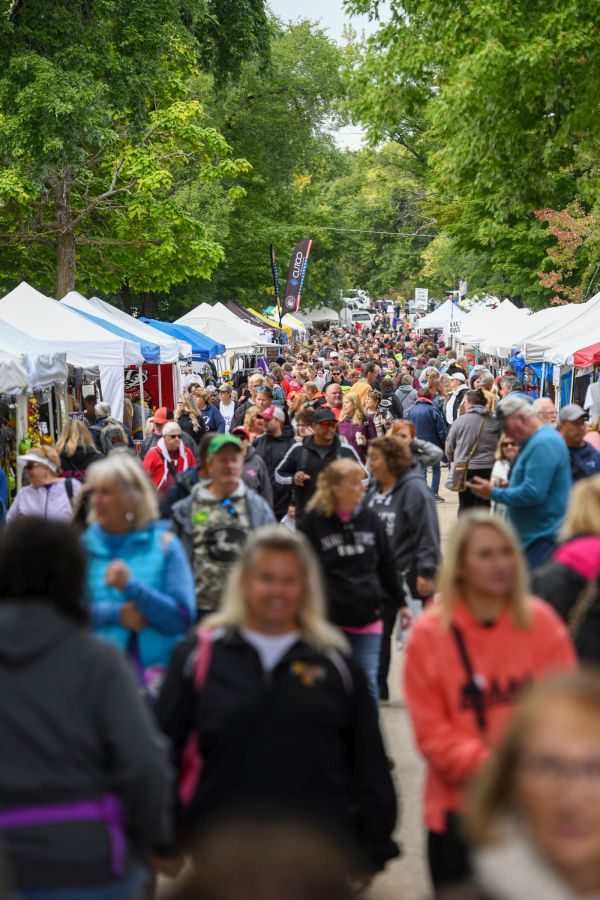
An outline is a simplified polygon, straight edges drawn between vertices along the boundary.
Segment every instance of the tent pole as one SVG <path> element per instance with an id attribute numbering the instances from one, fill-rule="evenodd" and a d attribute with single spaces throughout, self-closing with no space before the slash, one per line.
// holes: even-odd
<path id="1" fill-rule="evenodd" d="M 157 367 L 158 381 L 158 391 L 159 407 L 163 407 L 162 396 L 162 376 L 160 363 Z"/>
<path id="2" fill-rule="evenodd" d="M 143 372 L 141 364 L 138 368 L 138 372 L 139 390 L 141 411 L 142 433 L 142 438 L 143 440 L 145 429 L 146 420 L 145 409 L 144 395 L 143 386 Z"/>
<path id="3" fill-rule="evenodd" d="M 55 438 L 54 408 L 53 401 L 53 388 L 50 388 L 48 396 L 48 415 L 49 421 L 50 435 L 54 442 Z"/>
<path id="4" fill-rule="evenodd" d="M 572 367 L 571 372 L 570 398 L 569 403 L 573 403 L 574 390 L 575 374 L 575 367 Z"/>
<path id="5" fill-rule="evenodd" d="M 545 361 L 543 361 L 542 364 L 541 376 L 540 385 L 540 398 L 544 396 L 544 388 L 545 382 L 546 366 Z"/>

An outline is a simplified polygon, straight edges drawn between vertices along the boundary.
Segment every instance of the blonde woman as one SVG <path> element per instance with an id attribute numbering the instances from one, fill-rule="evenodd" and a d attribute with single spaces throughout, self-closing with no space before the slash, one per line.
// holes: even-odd
<path id="1" fill-rule="evenodd" d="M 87 579 L 93 629 L 97 636 L 115 645 L 128 657 L 143 688 L 151 697 L 155 697 L 174 646 L 180 641 L 193 621 L 195 613 L 195 593 L 191 568 L 179 539 L 168 530 L 168 524 L 158 520 L 158 496 L 137 458 L 120 452 L 93 464 L 88 471 L 86 486 L 91 495 L 90 524 L 82 539 L 88 555 Z"/>
<path id="2" fill-rule="evenodd" d="M 366 463 L 368 443 L 377 437 L 377 430 L 372 416 L 365 414 L 360 398 L 355 394 L 346 394 L 343 399 L 338 431 L 339 435 L 344 438 L 353 447 L 362 463 Z"/>
<path id="3" fill-rule="evenodd" d="M 97 449 L 93 438 L 85 422 L 76 418 L 70 418 L 62 430 L 55 446 L 56 450 L 60 457 L 60 466 L 64 477 L 73 478 L 81 482 L 84 481 L 87 469 L 92 463 L 103 459 L 103 455 Z"/>
<path id="4" fill-rule="evenodd" d="M 348 459 L 339 459 L 329 464 L 318 476 L 316 492 L 307 507 L 308 512 L 299 522 L 297 527 L 308 539 L 322 565 L 328 604 L 328 618 L 346 634 L 354 653 L 364 668 L 375 703 L 379 701 L 378 670 L 383 631 L 383 609 L 391 607 L 395 618 L 399 605 L 405 609 L 404 590 L 398 575 L 384 524 L 376 513 L 364 505 L 364 471 L 358 463 Z"/>
<path id="5" fill-rule="evenodd" d="M 198 444 L 202 436 L 207 430 L 193 396 L 189 393 L 183 393 L 178 400 L 174 416 L 175 421 L 179 424 L 181 430 L 184 431 Z"/>
<path id="6" fill-rule="evenodd" d="M 358 873 L 367 880 L 399 852 L 392 836 L 396 815 L 396 800 L 375 711 L 363 672 L 348 651 L 347 639 L 325 619 L 325 605 L 316 557 L 304 537 L 277 525 L 255 531 L 231 574 L 219 612 L 205 620 L 198 637 L 189 638 L 175 653 L 157 707 L 158 720 L 173 745 L 176 763 L 187 775 L 180 783 L 180 825 L 189 832 L 209 827 L 213 823 L 257 808 L 268 810 L 273 816 L 305 818 L 355 844 Z M 202 749 L 202 777 L 194 766 L 194 747 Z"/>
<path id="7" fill-rule="evenodd" d="M 52 447 L 43 446 L 29 449 L 26 454 L 17 456 L 17 463 L 30 483 L 20 489 L 8 511 L 5 521 L 9 522 L 24 516 L 67 521 L 72 518 L 74 501 L 81 488 L 80 482 L 71 478 L 63 479 L 61 470 L 59 453 Z"/>
<path id="8" fill-rule="evenodd" d="M 579 658 L 584 661 L 596 664 L 600 663 L 600 588 L 597 581 L 600 576 L 600 474 L 586 479 L 575 485 L 572 493 L 565 523 L 561 532 L 562 542 L 549 560 L 536 570 L 533 577 L 533 587 L 537 595 L 549 602 L 565 622 L 569 623 Z"/>
<path id="9" fill-rule="evenodd" d="M 584 440 L 600 452 L 600 417 L 598 417 L 588 424 Z"/>
<path id="10" fill-rule="evenodd" d="M 256 439 L 264 434 L 266 429 L 266 425 L 265 421 L 262 417 L 261 410 L 256 406 L 251 406 L 247 411 L 244 418 L 243 428 L 248 432 L 250 443 L 253 443 Z"/>
<path id="11" fill-rule="evenodd" d="M 535 687 L 515 715 L 498 750 L 491 759 L 475 788 L 467 812 L 468 831 L 472 840 L 476 887 L 470 886 L 467 895 L 471 900 L 521 900 L 526 897 L 548 900 L 571 900 L 600 896 L 600 819 L 598 815 L 598 799 L 600 779 L 600 677 L 597 672 L 583 671 L 554 677 Z"/>
<path id="12" fill-rule="evenodd" d="M 440 576 L 437 603 L 416 621 L 407 650 L 405 670 L 405 694 L 417 744 L 427 764 L 425 799 L 425 823 L 428 830 L 429 865 L 433 884 L 438 889 L 461 880 L 468 874 L 468 858 L 457 817 L 463 805 L 465 787 L 486 761 L 493 747 L 501 739 L 522 689 L 532 681 L 554 670 L 569 669 L 575 665 L 574 651 L 563 622 L 547 604 L 528 595 L 523 558 L 513 531 L 504 521 L 483 511 L 474 511 L 461 518 L 452 530 Z"/>

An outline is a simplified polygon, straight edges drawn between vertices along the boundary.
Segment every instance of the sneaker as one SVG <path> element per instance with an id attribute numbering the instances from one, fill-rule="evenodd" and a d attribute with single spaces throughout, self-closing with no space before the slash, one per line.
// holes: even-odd
<path id="1" fill-rule="evenodd" d="M 436 502 L 440 502 L 441 503 L 445 502 L 445 498 L 438 494 L 434 494 L 434 498 Z"/>

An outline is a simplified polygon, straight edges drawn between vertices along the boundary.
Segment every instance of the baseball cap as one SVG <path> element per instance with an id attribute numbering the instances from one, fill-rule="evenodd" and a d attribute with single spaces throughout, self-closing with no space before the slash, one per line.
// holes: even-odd
<path id="1" fill-rule="evenodd" d="M 239 438 L 232 434 L 218 434 L 209 443 L 207 451 L 207 457 L 211 457 L 218 452 L 224 447 L 228 445 L 235 447 L 238 451 L 242 452 L 242 446 Z"/>
<path id="2" fill-rule="evenodd" d="M 464 373 L 460 372 L 454 372 L 449 376 L 451 380 L 458 380 L 463 383 L 466 382 L 466 377 Z"/>
<path id="3" fill-rule="evenodd" d="M 163 425 L 169 420 L 168 413 L 168 408 L 164 407 L 159 407 L 155 412 L 153 417 L 155 424 Z"/>
<path id="4" fill-rule="evenodd" d="M 251 436 L 249 430 L 242 426 L 238 426 L 232 430 L 229 434 L 242 436 L 249 441 Z"/>
<path id="5" fill-rule="evenodd" d="M 285 414 L 281 408 L 274 406 L 270 406 L 260 413 L 258 414 L 263 420 L 269 421 L 275 419 L 281 422 L 285 422 Z"/>
<path id="6" fill-rule="evenodd" d="M 581 406 L 573 403 L 565 406 L 560 410 L 558 419 L 560 424 L 567 422 L 576 422 L 588 417 L 587 414 Z"/>
<path id="7" fill-rule="evenodd" d="M 330 355 L 329 353 L 330 358 L 339 358 L 339 353 L 336 351 L 331 351 Z"/>
<path id="8" fill-rule="evenodd" d="M 337 420 L 334 414 L 330 408 L 326 407 L 322 407 L 315 410 L 314 420 L 314 424 L 322 424 L 326 422 L 335 422 L 337 425 Z"/>

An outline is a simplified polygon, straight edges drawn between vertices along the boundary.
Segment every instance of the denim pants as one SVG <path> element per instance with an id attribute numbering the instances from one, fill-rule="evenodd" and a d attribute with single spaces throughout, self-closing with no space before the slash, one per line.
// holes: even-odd
<path id="1" fill-rule="evenodd" d="M 432 472 L 431 489 L 435 496 L 439 493 L 440 482 L 441 478 L 441 465 L 442 464 L 438 463 L 430 467 Z M 424 479 L 427 481 L 427 467 L 423 467 L 422 471 Z"/>
<path id="2" fill-rule="evenodd" d="M 377 706 L 379 699 L 378 674 L 380 653 L 382 641 L 382 634 L 357 634 L 345 632 L 350 644 L 354 655 L 361 665 L 367 677 L 369 690 Z"/>
<path id="3" fill-rule="evenodd" d="M 143 900 L 147 895 L 147 890 L 150 884 L 150 876 L 147 870 L 140 868 L 135 868 L 125 878 L 108 884 L 78 888 L 71 888 L 40 890 L 27 890 L 11 895 L 11 900 Z"/>
<path id="4" fill-rule="evenodd" d="M 525 550 L 526 561 L 530 572 L 534 572 L 536 568 L 542 565 L 552 554 L 556 548 L 556 542 L 554 538 L 550 537 L 541 537 L 529 544 Z"/>

